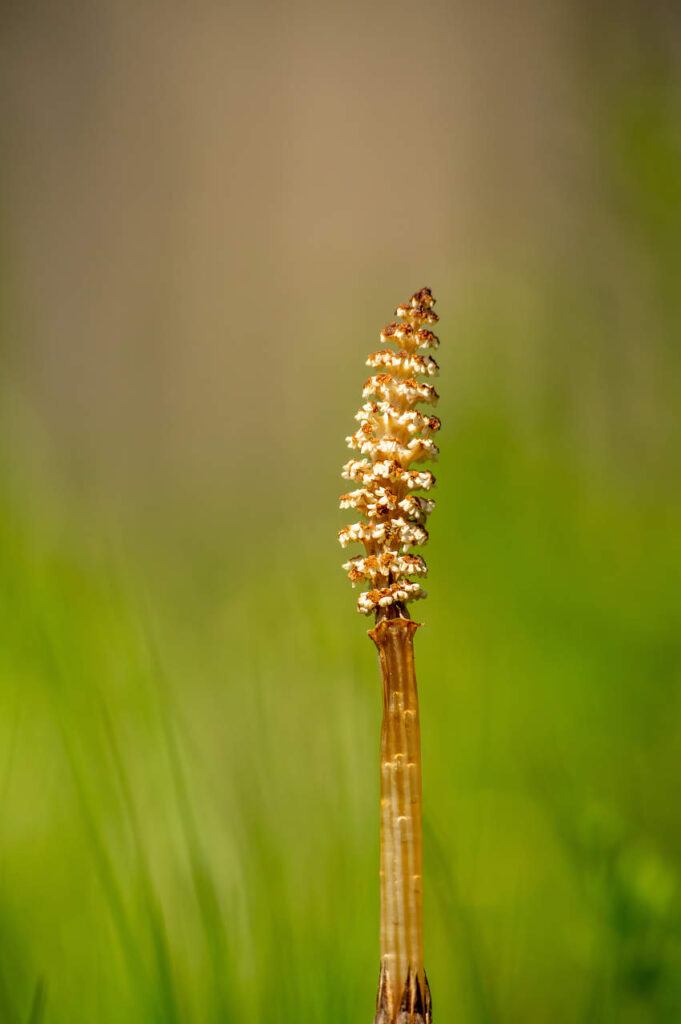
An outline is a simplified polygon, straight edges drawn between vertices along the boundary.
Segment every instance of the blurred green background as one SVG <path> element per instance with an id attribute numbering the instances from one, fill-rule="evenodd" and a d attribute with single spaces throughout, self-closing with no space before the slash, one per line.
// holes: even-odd
<path id="1" fill-rule="evenodd" d="M 681 321 L 681 16 L 674 3 L 511 2 L 348 5 L 80 1 L 3 4 L 0 40 L 2 115 L 0 351 L 0 1024 L 250 1021 L 325 1024 L 371 1020 L 378 972 L 378 754 L 380 689 L 376 657 L 340 566 L 340 472 L 369 354 L 396 304 L 427 284 L 440 300 L 442 450 L 428 557 L 431 574 L 417 644 L 424 744 L 426 958 L 438 1022 L 631 1024 L 681 1021 L 681 521 L 678 412 Z"/>

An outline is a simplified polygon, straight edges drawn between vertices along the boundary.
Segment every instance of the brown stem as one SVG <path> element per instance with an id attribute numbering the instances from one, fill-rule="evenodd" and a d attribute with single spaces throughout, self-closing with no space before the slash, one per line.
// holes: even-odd
<path id="1" fill-rule="evenodd" d="M 380 881 L 381 893 L 380 938 L 381 970 L 375 1024 L 430 1024 L 430 998 L 423 962 L 422 921 L 422 812 L 420 732 L 417 687 L 414 669 L 413 638 L 418 624 L 407 618 L 385 618 L 369 633 L 379 652 L 383 684 L 383 715 L 381 739 L 381 774 Z"/>

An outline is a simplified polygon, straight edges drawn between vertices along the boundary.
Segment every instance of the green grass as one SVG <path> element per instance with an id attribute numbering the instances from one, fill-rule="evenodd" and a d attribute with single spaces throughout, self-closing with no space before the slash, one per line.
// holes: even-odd
<path id="1" fill-rule="evenodd" d="M 167 535 L 145 545 L 110 543 L 111 532 L 16 476 L 2 505 L 0 564 L 3 640 L 0 652 L 0 1019 L 3 1024 L 101 1022 L 344 1022 L 371 1019 L 377 974 L 377 752 L 380 706 L 377 665 L 339 566 L 333 511 L 305 538 L 295 528 L 230 558 L 222 534 L 178 550 Z M 620 1024 L 677 1021 L 681 1013 L 680 637 L 678 524 L 666 500 L 589 475 L 556 446 L 538 454 L 503 423 L 477 411 L 462 421 L 446 448 L 428 558 L 433 571 L 416 646 L 423 715 L 426 824 L 426 956 L 438 1020 Z"/>

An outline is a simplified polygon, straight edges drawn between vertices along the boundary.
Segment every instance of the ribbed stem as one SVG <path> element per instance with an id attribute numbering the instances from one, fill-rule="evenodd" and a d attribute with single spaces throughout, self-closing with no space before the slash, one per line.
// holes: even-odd
<path id="1" fill-rule="evenodd" d="M 381 741 L 381 769 L 380 884 L 381 898 L 380 933 L 381 976 L 376 1024 L 421 1023 L 430 1020 L 430 1002 L 423 961 L 422 918 L 422 813 L 420 732 L 417 687 L 414 669 L 413 636 L 418 626 L 409 618 L 392 618 L 381 621 L 369 634 L 378 648 L 383 682 L 383 715 Z"/>

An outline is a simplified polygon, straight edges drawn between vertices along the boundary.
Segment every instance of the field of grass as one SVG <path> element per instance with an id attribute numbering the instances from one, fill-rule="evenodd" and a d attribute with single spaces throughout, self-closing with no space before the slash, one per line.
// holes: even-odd
<path id="1" fill-rule="evenodd" d="M 5 455 L 0 548 L 0 1019 L 5 1024 L 253 1022 L 327 1024 L 370 1020 L 377 978 L 379 681 L 376 658 L 339 567 L 332 496 L 313 526 L 250 527 L 241 543 L 236 519 L 209 535 L 163 523 L 152 537 L 125 537 L 63 496 L 55 482 L 38 481 L 16 453 Z M 681 687 L 680 524 L 667 495 L 589 470 L 556 441 L 537 449 L 500 414 L 471 406 L 445 438 L 429 558 L 431 575 L 417 646 L 424 737 L 426 957 L 438 1020 L 491 1024 L 639 1024 L 681 1020 Z"/>

